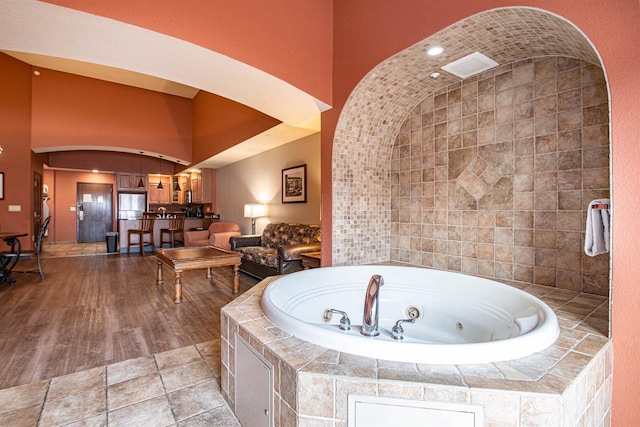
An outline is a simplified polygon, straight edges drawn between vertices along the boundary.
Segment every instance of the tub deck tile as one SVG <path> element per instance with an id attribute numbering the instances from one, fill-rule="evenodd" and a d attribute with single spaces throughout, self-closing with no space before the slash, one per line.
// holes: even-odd
<path id="1" fill-rule="evenodd" d="M 457 372 L 453 372 L 453 369 L 450 373 L 438 372 L 412 372 L 404 370 L 380 369 L 379 374 L 379 379 L 381 383 L 388 381 L 401 381 L 406 383 L 427 384 L 435 384 L 447 386 L 461 387 L 466 385 L 461 375 Z"/>
<path id="2" fill-rule="evenodd" d="M 471 376 L 465 376 L 465 380 L 471 390 L 480 389 L 487 389 L 496 391 L 500 390 L 504 391 L 532 393 L 556 394 L 553 390 L 540 382 L 531 380 L 527 381 L 498 378 L 475 377 Z"/>
<path id="3" fill-rule="evenodd" d="M 343 357 L 339 357 L 338 363 L 328 363 L 313 361 L 304 367 L 304 372 L 309 372 L 320 375 L 328 375 L 342 377 L 350 377 L 368 380 L 374 380 L 378 378 L 378 372 L 374 363 L 368 366 L 357 363 L 351 363 Z M 375 359 L 371 359 L 370 360 L 375 361 Z"/>
<path id="4" fill-rule="evenodd" d="M 264 318 L 249 321 L 244 309 L 255 310 L 250 304 L 257 304 L 266 285 L 262 283 L 247 291 L 256 298 L 247 298 L 247 304 L 224 310 L 222 323 L 229 321 L 229 335 L 232 340 L 234 330 L 239 330 L 274 362 L 276 376 L 276 412 L 281 423 L 300 421 L 302 425 L 317 421 L 326 421 L 335 426 L 346 426 L 346 396 L 350 393 L 408 398 L 412 399 L 481 404 L 485 407 L 485 423 L 503 425 L 518 421 L 535 422 L 543 420 L 551 425 L 560 425 L 566 421 L 571 425 L 581 416 L 596 411 L 596 401 L 603 402 L 596 418 L 605 419 L 610 407 L 604 401 L 605 387 L 611 382 L 611 342 L 597 329 L 606 326 L 607 318 L 603 308 L 607 303 L 599 297 L 583 296 L 579 293 L 538 286 L 529 286 L 524 289 L 547 299 L 555 308 L 561 325 L 559 338 L 552 346 L 524 358 L 501 362 L 472 365 L 429 365 L 379 360 L 331 350 L 301 340 L 280 330 Z M 335 384 L 334 402 L 335 414 L 333 419 L 308 414 L 295 412 L 300 399 L 298 381 L 302 377 L 318 378 Z M 223 395 L 233 391 L 233 384 L 226 384 L 223 371 Z M 594 396 L 590 401 L 576 401 L 578 396 Z M 257 337 L 267 337 L 270 341 L 262 344 Z M 234 373 L 231 368 L 226 377 Z M 503 402 L 511 402 L 504 408 Z"/>

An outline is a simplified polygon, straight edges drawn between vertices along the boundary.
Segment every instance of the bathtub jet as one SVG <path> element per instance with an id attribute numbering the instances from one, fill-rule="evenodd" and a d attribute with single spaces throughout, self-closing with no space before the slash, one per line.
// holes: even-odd
<path id="1" fill-rule="evenodd" d="M 555 342 L 559 334 L 558 320 L 547 304 L 526 292 L 498 282 L 458 273 L 423 268 L 388 266 L 350 266 L 320 268 L 293 273 L 276 279 L 266 288 L 262 298 L 262 308 L 267 319 L 284 331 L 309 342 L 339 351 L 377 359 L 428 364 L 471 364 L 496 362 L 524 357 L 544 349 Z M 346 330 L 336 315 L 326 321 L 325 313 L 328 306 L 350 315 L 351 328 Z M 412 323 L 403 329 L 401 323 Z"/>

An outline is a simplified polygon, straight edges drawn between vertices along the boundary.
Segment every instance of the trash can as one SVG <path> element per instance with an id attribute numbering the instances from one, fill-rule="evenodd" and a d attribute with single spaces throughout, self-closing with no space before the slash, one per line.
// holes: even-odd
<path id="1" fill-rule="evenodd" d="M 112 253 L 117 252 L 118 248 L 118 233 L 116 232 L 107 232 L 106 235 L 105 239 L 106 237 L 107 252 Z"/>

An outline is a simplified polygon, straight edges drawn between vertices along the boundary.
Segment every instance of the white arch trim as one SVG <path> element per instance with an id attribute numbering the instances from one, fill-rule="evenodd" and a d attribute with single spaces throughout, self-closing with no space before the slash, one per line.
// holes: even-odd
<path id="1" fill-rule="evenodd" d="M 216 94 L 253 108 L 292 126 L 304 126 L 330 106 L 286 82 L 256 68 L 221 54 L 173 37 L 110 19 L 34 0 L 1 0 L 0 5 L 0 50 L 23 52 L 62 58 L 118 68 L 157 77 Z"/>

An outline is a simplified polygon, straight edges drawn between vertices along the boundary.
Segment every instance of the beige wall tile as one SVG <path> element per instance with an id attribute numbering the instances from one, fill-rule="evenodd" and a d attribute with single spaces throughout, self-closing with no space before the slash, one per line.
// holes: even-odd
<path id="1" fill-rule="evenodd" d="M 535 426 L 559 426 L 559 418 L 558 416 L 561 412 L 561 401 L 560 397 L 553 398 L 545 397 L 521 396 L 520 422 L 522 427 Z"/>
<path id="2" fill-rule="evenodd" d="M 490 426 L 499 426 L 506 427 L 519 425 L 519 414 L 518 409 L 519 403 L 519 399 L 518 395 L 499 394 L 486 391 L 471 390 L 471 403 L 485 406 L 484 419 L 485 417 L 485 425 Z"/>
<path id="3" fill-rule="evenodd" d="M 601 70 L 575 58 L 547 57 L 526 60 L 501 66 L 479 76 L 441 88 L 416 105 L 400 128 L 392 154 L 391 171 L 391 259 L 465 272 L 571 289 L 591 290 L 602 294 L 608 275 L 607 267 L 581 273 L 594 266 L 580 257 L 585 217 L 585 200 L 608 196 L 609 176 L 607 92 Z M 420 224 L 424 227 L 397 227 L 404 224 Z"/>
<path id="4" fill-rule="evenodd" d="M 334 397 L 335 381 L 331 378 L 325 378 L 314 376 L 300 374 L 298 378 L 298 414 L 303 415 L 314 416 L 328 418 L 334 418 L 334 405 L 335 395 Z"/>

